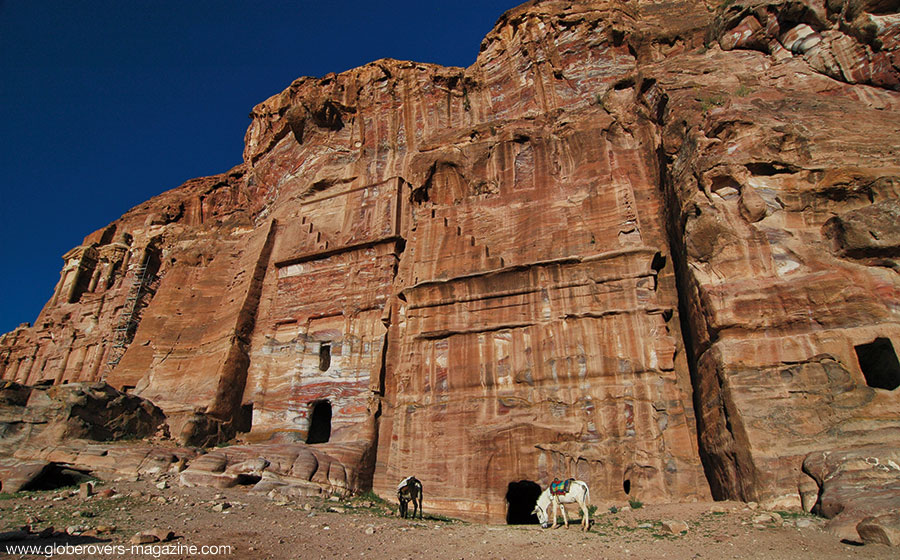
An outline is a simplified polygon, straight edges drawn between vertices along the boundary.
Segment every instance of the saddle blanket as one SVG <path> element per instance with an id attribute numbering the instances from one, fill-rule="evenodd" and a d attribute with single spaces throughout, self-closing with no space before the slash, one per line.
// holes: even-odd
<path id="1" fill-rule="evenodd" d="M 570 478 L 563 481 L 556 479 L 551 482 L 550 487 L 550 491 L 552 495 L 561 495 L 566 494 L 569 490 L 571 483 L 576 479 Z"/>

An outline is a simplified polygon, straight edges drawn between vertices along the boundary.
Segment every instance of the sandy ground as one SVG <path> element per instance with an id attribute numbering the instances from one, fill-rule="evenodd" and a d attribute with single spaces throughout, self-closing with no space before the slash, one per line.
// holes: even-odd
<path id="1" fill-rule="evenodd" d="M 853 558 L 878 560 L 900 558 L 899 550 L 881 545 L 858 546 L 841 542 L 822 528 L 824 520 L 811 516 L 781 512 L 782 520 L 758 520 L 764 512 L 730 502 L 654 505 L 612 513 L 605 508 L 597 512 L 591 532 L 582 533 L 577 526 L 544 530 L 536 525 L 482 525 L 429 516 L 426 501 L 424 520 L 398 519 L 395 505 L 358 497 L 340 502 L 318 499 L 279 503 L 241 489 L 181 488 L 174 478 L 153 481 L 97 483 L 98 494 L 84 499 L 73 488 L 0 496 L 0 538 L 0 557 L 125 558 L 305 558 L 542 559 L 572 558 L 583 559 L 738 559 L 807 558 L 821 560 Z M 174 539 L 133 548 L 131 542 L 135 533 L 156 528 L 174 532 Z M 685 521 L 688 532 L 676 535 L 666 533 L 663 521 Z M 8 533 L 28 524 L 33 535 L 11 540 Z M 13 551 L 14 546 L 42 547 L 29 556 Z"/>

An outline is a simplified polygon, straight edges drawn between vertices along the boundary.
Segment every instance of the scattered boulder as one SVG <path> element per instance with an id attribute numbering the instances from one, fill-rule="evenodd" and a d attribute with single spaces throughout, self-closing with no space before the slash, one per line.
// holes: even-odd
<path id="1" fill-rule="evenodd" d="M 783 520 L 781 516 L 774 512 L 764 512 L 753 517 L 752 522 L 757 525 L 772 524 L 776 526 L 780 526 L 783 524 Z"/>
<path id="2" fill-rule="evenodd" d="M 151 544 L 159 541 L 158 537 L 148 534 L 142 532 L 138 532 L 130 538 L 130 543 L 134 545 L 138 545 Z"/>
<path id="3" fill-rule="evenodd" d="M 175 532 L 157 527 L 152 528 L 152 529 L 141 531 L 132 536 L 130 540 L 131 544 L 139 545 L 155 543 L 156 542 L 166 542 L 175 538 Z"/>
<path id="4" fill-rule="evenodd" d="M 73 525 L 66 528 L 66 533 L 71 536 L 80 536 L 85 532 L 91 530 L 91 527 L 86 525 Z"/>
<path id="5" fill-rule="evenodd" d="M 895 511 L 884 515 L 865 517 L 856 527 L 857 532 L 864 543 L 874 543 L 883 544 L 891 546 L 900 546 L 900 511 Z"/>
<path id="6" fill-rule="evenodd" d="M 681 535 L 687 533 L 689 529 L 687 523 L 683 521 L 673 520 L 663 520 L 661 526 L 661 530 L 665 533 L 675 535 Z"/>
<path id="7" fill-rule="evenodd" d="M 175 535 L 173 531 L 168 530 L 157 527 L 155 527 L 147 531 L 144 531 L 143 534 L 150 535 L 154 537 L 159 541 L 164 542 L 169 541 L 173 539 Z"/>

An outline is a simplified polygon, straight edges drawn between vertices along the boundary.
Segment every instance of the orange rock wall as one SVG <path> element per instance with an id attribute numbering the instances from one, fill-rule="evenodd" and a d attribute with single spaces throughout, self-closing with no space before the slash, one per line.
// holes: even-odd
<path id="1" fill-rule="evenodd" d="M 425 481 L 428 510 L 477 520 L 503 521 L 509 483 L 574 475 L 588 481 L 597 502 L 693 500 L 713 496 L 761 501 L 776 508 L 800 505 L 816 487 L 800 467 L 806 454 L 852 444 L 896 441 L 898 392 L 868 385 L 857 358 L 858 346 L 883 338 L 900 349 L 898 200 L 896 67 L 885 64 L 896 50 L 896 14 L 868 13 L 865 5 L 727 3 L 716 11 L 699 2 L 546 2 L 530 2 L 503 15 L 483 42 L 477 62 L 465 69 L 387 60 L 320 78 L 302 78 L 252 110 L 242 165 L 222 175 L 193 180 L 130 211 L 67 255 L 57 290 L 34 327 L 22 327 L 0 339 L 0 375 L 4 379 L 53 383 L 104 378 L 150 399 L 167 412 L 173 437 L 222 439 L 242 430 L 244 439 L 306 441 L 315 404 L 326 400 L 332 409 L 330 443 L 354 473 L 341 480 L 392 497 L 397 480 L 412 474 Z M 116 334 L 139 265 L 153 268 L 134 315 L 136 328 L 123 345 Z"/>
<path id="2" fill-rule="evenodd" d="M 288 432 L 303 437 L 308 430 L 312 406 L 320 400 L 328 401 L 333 408 L 332 437 L 337 440 L 374 442 L 374 415 L 378 408 L 376 396 L 381 390 L 386 328 L 383 318 L 386 303 L 391 296 L 401 241 L 399 234 L 401 180 L 393 179 L 381 184 L 332 190 L 299 203 L 297 215 L 289 217 L 278 228 L 264 309 L 253 345 L 248 389 L 243 399 L 253 405 L 253 430 L 256 437 Z M 322 362 L 323 345 L 328 348 L 328 363 Z"/>

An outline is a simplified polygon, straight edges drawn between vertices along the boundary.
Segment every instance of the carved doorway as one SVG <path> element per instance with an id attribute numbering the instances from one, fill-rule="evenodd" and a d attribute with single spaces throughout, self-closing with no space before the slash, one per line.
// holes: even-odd
<path id="1" fill-rule="evenodd" d="M 506 496 L 507 508 L 507 524 L 538 524 L 537 516 L 533 512 L 538 498 L 542 492 L 541 488 L 537 483 L 527 480 L 522 480 L 517 482 L 510 482 Z"/>
<path id="2" fill-rule="evenodd" d="M 313 402 L 310 418 L 310 423 L 306 443 L 310 444 L 321 443 L 327 443 L 330 439 L 331 427 L 332 409 L 331 404 L 325 400 L 322 400 Z"/>

